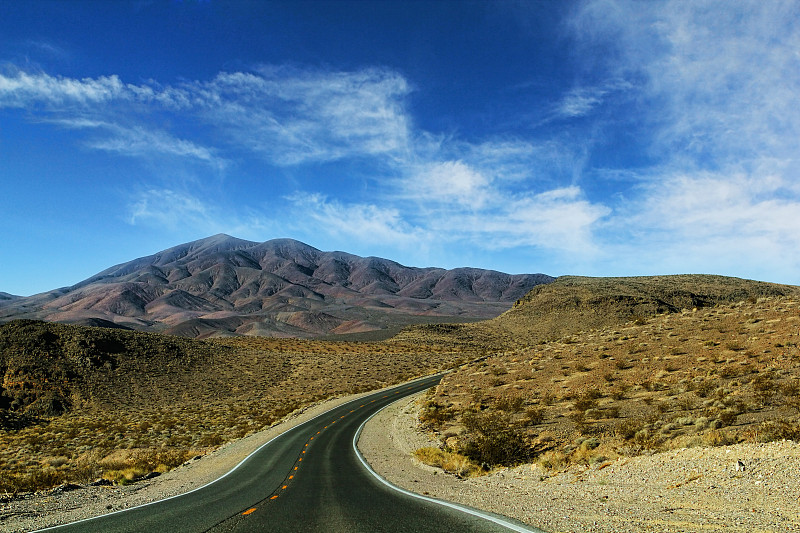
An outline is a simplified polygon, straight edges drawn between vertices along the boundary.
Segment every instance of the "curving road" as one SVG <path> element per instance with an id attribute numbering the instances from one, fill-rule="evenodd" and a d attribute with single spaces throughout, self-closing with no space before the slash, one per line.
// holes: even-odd
<path id="1" fill-rule="evenodd" d="M 60 532 L 266 532 L 324 532 L 328 533 L 457 531 L 462 532 L 539 531 L 508 519 L 402 491 L 377 477 L 363 462 L 355 447 L 357 435 L 366 420 L 382 408 L 404 396 L 424 390 L 438 383 L 440 376 L 432 376 L 364 397 L 342 405 L 287 431 L 264 445 L 227 474 L 212 483 L 188 493 L 135 508 L 49 529 Z"/>

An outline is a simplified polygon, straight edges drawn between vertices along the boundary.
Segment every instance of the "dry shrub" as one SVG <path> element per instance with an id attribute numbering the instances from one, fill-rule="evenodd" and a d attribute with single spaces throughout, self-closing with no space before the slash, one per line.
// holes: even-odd
<path id="1" fill-rule="evenodd" d="M 544 410 L 541 408 L 535 407 L 531 407 L 526 410 L 525 416 L 527 420 L 529 425 L 537 425 L 541 424 L 544 420 Z"/>
<path id="2" fill-rule="evenodd" d="M 465 456 L 460 454 L 433 447 L 426 447 L 415 450 L 414 455 L 417 459 L 426 464 L 440 468 L 447 472 L 463 477 L 473 477 L 482 473 L 482 469 Z"/>
<path id="3" fill-rule="evenodd" d="M 102 477 L 122 484 L 134 481 L 152 472 L 163 473 L 181 464 L 194 455 L 193 451 L 184 449 L 170 448 L 140 448 L 136 449 L 127 449 L 115 450 L 99 460 L 97 464 L 102 471 Z"/>
<path id="4" fill-rule="evenodd" d="M 560 470 L 568 464 L 568 459 L 566 454 L 561 451 L 555 450 L 550 450 L 540 456 L 538 462 L 543 468 L 550 470 Z"/>
<path id="5" fill-rule="evenodd" d="M 495 403 L 495 407 L 503 411 L 514 413 L 519 412 L 523 408 L 524 404 L 524 398 L 520 396 L 505 395 L 497 399 Z"/>
<path id="6" fill-rule="evenodd" d="M 745 430 L 742 434 L 746 441 L 753 443 L 766 443 L 784 439 L 791 440 L 800 441 L 800 423 L 780 420 L 768 420 L 756 426 Z"/>
<path id="7" fill-rule="evenodd" d="M 467 431 L 467 437 L 462 450 L 465 456 L 482 465 L 490 466 L 499 465 L 508 466 L 524 462 L 531 457 L 531 449 L 524 431 L 518 425 L 513 422 L 508 414 L 495 412 L 487 413 L 468 413 L 463 416 L 462 421 Z"/>

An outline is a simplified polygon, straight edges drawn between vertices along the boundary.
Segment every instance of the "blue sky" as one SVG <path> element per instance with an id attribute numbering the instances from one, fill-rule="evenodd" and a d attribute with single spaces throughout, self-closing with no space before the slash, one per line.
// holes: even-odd
<path id="1" fill-rule="evenodd" d="M 27 295 L 79 282 L 100 270 L 174 245 L 222 232 L 254 241 L 291 237 L 321 249 L 387 257 L 409 266 L 472 266 L 510 272 L 601 276 L 712 273 L 800 285 L 800 3 L 789 1 L 635 1 L 413 2 L 30 1 L 0 0 L 0 221 L 6 230 L 0 244 L 0 291 Z"/>

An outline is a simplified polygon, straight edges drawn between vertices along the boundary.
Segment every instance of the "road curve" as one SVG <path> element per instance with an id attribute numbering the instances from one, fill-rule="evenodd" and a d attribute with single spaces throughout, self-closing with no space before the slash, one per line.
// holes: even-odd
<path id="1" fill-rule="evenodd" d="M 396 488 L 378 477 L 365 463 L 355 447 L 358 432 L 368 418 L 397 399 L 426 389 L 438 383 L 440 376 L 432 376 L 362 397 L 337 407 L 287 431 L 256 450 L 231 471 L 215 481 L 185 494 L 122 511 L 45 530 L 63 533 L 172 532 L 324 532 L 328 533 L 457 531 L 464 532 L 539 531 L 509 519 L 421 496 Z"/>

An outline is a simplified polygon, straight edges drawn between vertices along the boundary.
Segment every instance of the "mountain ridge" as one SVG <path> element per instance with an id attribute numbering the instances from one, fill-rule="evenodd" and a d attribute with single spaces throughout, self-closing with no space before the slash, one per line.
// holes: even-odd
<path id="1" fill-rule="evenodd" d="M 27 318 L 88 325 L 101 320 L 127 328 L 195 337 L 253 335 L 311 337 L 339 333 L 360 333 L 377 330 L 394 331 L 405 325 L 430 321 L 470 321 L 495 317 L 537 285 L 556 279 L 543 274 L 509 274 L 477 268 L 408 267 L 391 260 L 375 257 L 363 257 L 339 251 L 324 252 L 302 242 L 283 238 L 259 243 L 220 234 L 179 245 L 108 268 L 76 284 L 36 295 L 6 301 L 0 312 L 0 321 Z"/>

